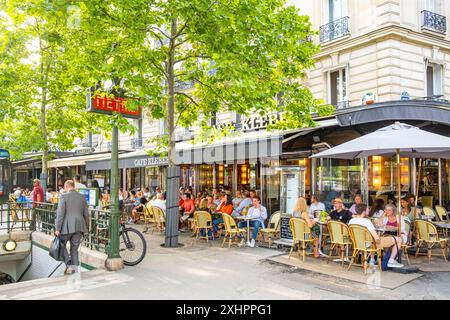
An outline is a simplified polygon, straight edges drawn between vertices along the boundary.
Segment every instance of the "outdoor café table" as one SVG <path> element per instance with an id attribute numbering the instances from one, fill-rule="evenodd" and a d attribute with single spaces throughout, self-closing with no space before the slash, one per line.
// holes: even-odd
<path id="1" fill-rule="evenodd" d="M 250 222 L 252 219 L 253 218 L 248 218 L 245 216 L 237 216 L 236 219 L 239 220 L 246 221 L 247 223 L 247 241 L 246 245 L 249 246 L 250 246 Z"/>
<path id="2" fill-rule="evenodd" d="M 323 227 L 328 223 L 326 222 L 321 222 L 321 220 L 317 218 L 315 218 L 314 221 L 318 224 L 320 228 L 318 248 L 319 255 L 322 257 L 329 258 L 329 256 L 324 253 L 323 252 L 322 244 L 323 232 Z"/>

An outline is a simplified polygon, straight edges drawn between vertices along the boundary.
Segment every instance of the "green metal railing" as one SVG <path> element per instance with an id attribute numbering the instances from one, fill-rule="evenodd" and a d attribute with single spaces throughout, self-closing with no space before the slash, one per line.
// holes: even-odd
<path id="1" fill-rule="evenodd" d="M 8 233 L 14 230 L 22 230 L 20 231 L 30 230 L 30 225 L 31 219 L 32 209 L 30 205 L 26 203 L 18 203 L 9 201 L 5 203 L 0 203 L 0 233 Z"/>
<path id="2" fill-rule="evenodd" d="M 88 227 L 89 231 L 84 236 L 83 245 L 93 250 L 107 253 L 109 241 L 109 220 L 110 212 L 102 210 L 89 209 L 89 222 Z M 56 205 L 54 204 L 41 203 L 36 205 L 34 212 L 36 219 L 36 226 L 35 230 L 46 234 L 53 235 L 56 227 Z"/>
<path id="3" fill-rule="evenodd" d="M 23 204 L 9 201 L 11 202 L 0 204 L 0 232 L 8 233 L 14 230 L 28 231 L 38 231 L 50 235 L 54 234 L 56 224 L 57 204 L 45 203 Z M 107 253 L 109 242 L 109 229 L 110 211 L 102 210 L 89 209 L 89 221 L 88 226 L 89 230 L 84 237 L 83 245 L 93 250 Z"/>

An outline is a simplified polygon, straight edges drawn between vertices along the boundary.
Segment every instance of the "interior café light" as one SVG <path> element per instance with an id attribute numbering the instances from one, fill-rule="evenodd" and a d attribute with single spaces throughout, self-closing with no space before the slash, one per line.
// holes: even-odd
<path id="1" fill-rule="evenodd" d="M 3 244 L 3 249 L 7 252 L 11 252 L 15 250 L 17 246 L 17 242 L 11 239 L 7 239 Z"/>
<path id="2" fill-rule="evenodd" d="M 299 160 L 299 166 L 305 166 L 306 164 L 306 160 L 307 159 L 303 158 Z"/>

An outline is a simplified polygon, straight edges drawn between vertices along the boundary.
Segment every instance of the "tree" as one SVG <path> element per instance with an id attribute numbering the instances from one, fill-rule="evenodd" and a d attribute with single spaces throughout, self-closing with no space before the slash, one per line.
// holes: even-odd
<path id="1" fill-rule="evenodd" d="M 79 2 L 82 26 L 78 41 L 81 56 L 86 57 L 85 66 L 92 66 L 93 72 L 98 71 L 99 78 L 112 71 L 123 81 L 121 86 L 129 95 L 139 97 L 139 103 L 146 107 L 154 119 L 165 118 L 168 131 L 166 137 L 169 166 L 176 166 L 174 133 L 177 126 L 200 128 L 210 136 L 218 136 L 217 129 L 208 126 L 208 119 L 219 111 L 231 111 L 246 115 L 253 113 L 284 112 L 283 120 L 278 124 L 278 128 L 300 128 L 314 125 L 312 113 L 327 114 L 331 112 L 331 108 L 314 99 L 310 91 L 304 85 L 306 72 L 314 63 L 312 58 L 319 48 L 309 39 L 314 34 L 308 17 L 301 15 L 295 7 L 286 5 L 284 0 L 175 0 L 159 1 L 137 0 L 92 0 Z M 177 84 L 194 83 L 192 90 L 180 90 Z M 177 195 L 168 193 L 169 206 L 175 206 Z M 107 67 L 95 68 L 99 61 L 113 60 Z M 175 209 L 173 215 L 168 213 L 168 219 L 176 219 Z"/>
<path id="2" fill-rule="evenodd" d="M 110 127 L 107 117 L 86 113 L 86 87 L 94 82 L 89 73 L 81 73 L 76 67 L 79 65 L 74 34 L 77 32 L 77 22 L 74 18 L 74 7 L 69 5 L 71 1 L 61 1 L 32 0 L 20 2 L 2 0 L 0 4 L 0 84 L 1 89 L 0 100 L 3 108 L 0 114 L 2 146 L 11 150 L 14 158 L 20 158 L 25 151 L 42 150 L 42 161 L 43 183 L 45 187 L 49 151 L 57 149 L 64 150 L 72 149 L 75 137 L 81 138 L 89 131 L 97 132 Z"/>

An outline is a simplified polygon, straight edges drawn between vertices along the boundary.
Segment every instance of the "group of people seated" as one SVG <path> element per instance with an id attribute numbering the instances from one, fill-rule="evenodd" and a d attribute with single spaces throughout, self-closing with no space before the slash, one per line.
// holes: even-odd
<path id="1" fill-rule="evenodd" d="M 334 220 L 350 225 L 358 225 L 367 228 L 374 238 L 376 242 L 377 247 L 391 250 L 391 255 L 387 267 L 396 268 L 404 267 L 396 259 L 398 255 L 398 250 L 402 244 L 408 243 L 408 235 L 406 231 L 406 222 L 413 223 L 414 217 L 414 196 L 411 195 L 401 199 L 402 213 L 401 234 L 397 235 L 400 221 L 397 215 L 397 209 L 395 205 L 391 203 L 387 204 L 381 199 L 376 199 L 371 207 L 364 204 L 361 196 L 357 195 L 353 204 L 348 208 L 345 207 L 342 199 L 338 198 L 333 200 L 333 210 L 326 215 L 327 221 Z M 311 198 L 311 205 L 308 207 L 306 199 L 302 197 L 298 198 L 293 214 L 294 217 L 299 217 L 305 220 L 313 235 L 316 239 L 314 253 L 317 258 L 319 256 L 318 247 L 318 238 L 320 229 L 317 220 L 314 219 L 316 212 L 325 212 L 325 205 L 320 201 L 318 197 L 313 195 Z M 380 236 L 376 231 L 376 227 L 385 229 L 384 235 Z M 375 265 L 375 259 L 373 253 L 370 260 L 370 265 Z"/>
<path id="2" fill-rule="evenodd" d="M 151 207 L 152 206 L 160 207 L 165 215 L 166 207 L 166 195 L 162 192 L 160 187 L 156 187 L 152 192 L 147 186 L 141 190 L 140 188 L 134 189 L 128 191 L 121 188 L 119 190 L 119 207 L 128 217 L 128 223 L 133 224 L 139 221 L 145 207 L 150 203 Z"/>
<path id="3" fill-rule="evenodd" d="M 195 211 L 205 211 L 209 213 L 226 214 L 235 218 L 245 216 L 249 224 L 253 229 L 253 237 L 249 245 L 253 248 L 260 228 L 264 228 L 264 221 L 268 218 L 267 209 L 261 203 L 261 199 L 254 190 L 238 190 L 233 198 L 230 192 L 225 190 L 219 191 L 219 188 L 213 188 L 212 193 L 204 192 L 199 192 L 195 198 L 191 187 L 186 188 L 182 187 L 179 191 L 180 195 L 179 205 L 180 213 L 180 220 L 179 227 L 180 231 L 185 231 L 188 219 L 193 216 Z M 220 216 L 216 216 L 213 220 L 213 230 L 214 236 L 218 235 L 219 226 L 225 222 Z M 247 221 L 240 221 L 237 227 L 242 228 L 247 227 Z"/>

